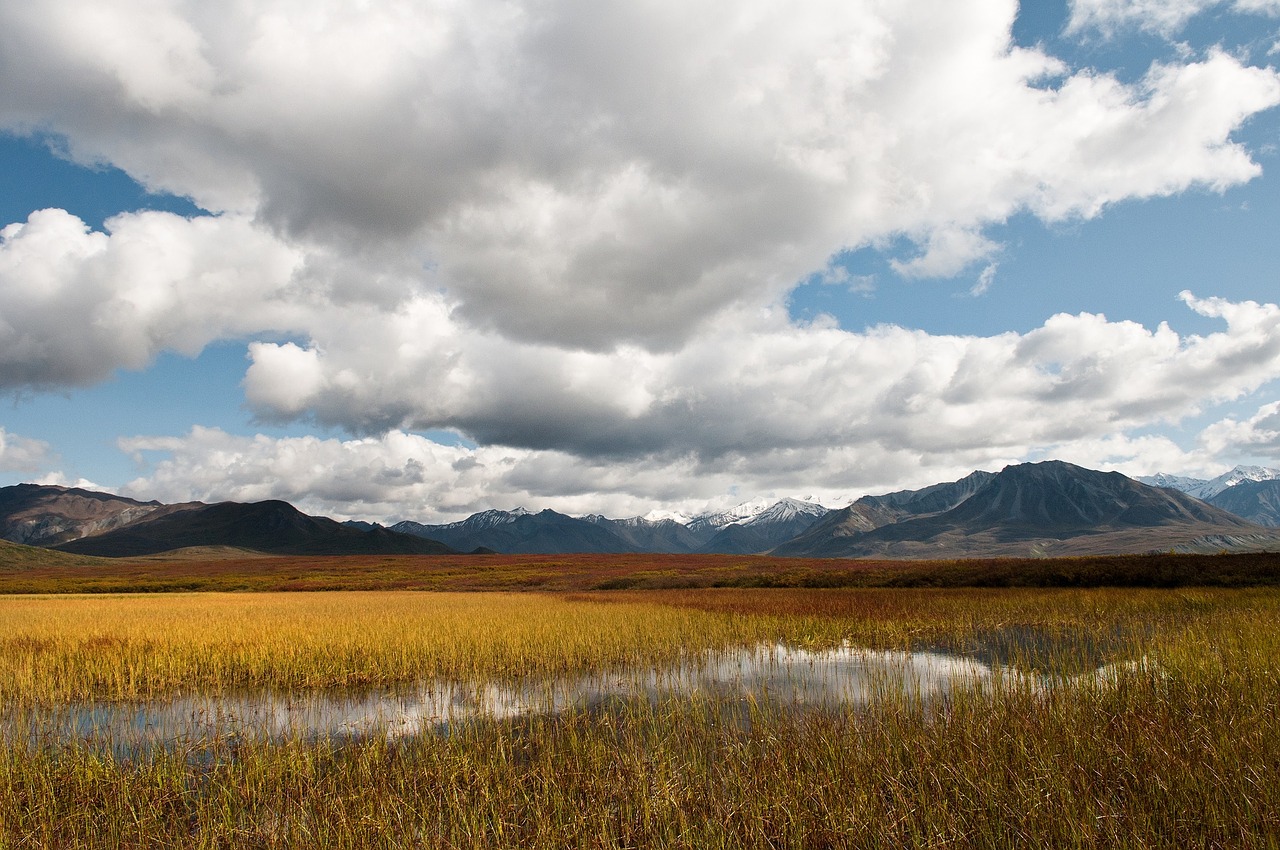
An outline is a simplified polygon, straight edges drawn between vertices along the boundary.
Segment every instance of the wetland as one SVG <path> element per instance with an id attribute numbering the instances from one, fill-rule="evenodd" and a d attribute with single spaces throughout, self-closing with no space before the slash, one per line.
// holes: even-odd
<path id="1" fill-rule="evenodd" d="M 1272 589 L 700 589 L 553 594 L 358 592 L 0 597 L 0 846 L 668 847 L 1114 846 L 1275 846 L 1280 840 L 1280 633 L 1280 592 Z"/>

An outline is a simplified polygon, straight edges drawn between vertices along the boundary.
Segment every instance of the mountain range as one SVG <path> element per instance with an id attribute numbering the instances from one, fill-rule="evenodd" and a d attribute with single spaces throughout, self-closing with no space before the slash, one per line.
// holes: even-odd
<path id="1" fill-rule="evenodd" d="M 801 499 L 757 500 L 727 511 L 696 516 L 613 519 L 598 515 L 572 517 L 549 510 L 488 510 L 454 523 L 428 525 L 406 520 L 390 526 L 309 516 L 282 501 L 163 504 L 79 489 L 26 484 L 0 488 L 0 539 L 87 555 L 141 556 L 190 547 L 225 547 L 274 554 L 441 554 L 453 552 L 540 553 L 711 553 L 819 557 L 936 558 L 1103 554 L 1169 550 L 1192 552 L 1280 550 L 1280 471 L 1244 466 L 1211 481 L 1163 474 L 1142 481 L 1057 461 L 1012 465 L 996 473 L 977 471 L 954 482 L 860 498 L 837 511 Z"/>
<path id="2" fill-rule="evenodd" d="M 405 520 L 389 527 L 394 531 L 440 541 L 460 551 L 484 549 L 513 554 L 571 552 L 612 554 L 644 552 L 670 554 L 712 553 L 745 554 L 767 551 L 795 537 L 828 512 L 822 505 L 787 498 L 762 508 L 705 514 L 683 523 L 667 518 L 654 520 L 643 518 L 611 519 L 598 515 L 575 518 L 549 510 L 533 513 L 520 508 L 510 511 L 488 510 L 461 521 L 439 525 L 427 525 Z"/>
<path id="3" fill-rule="evenodd" d="M 1236 466 L 1231 470 L 1213 479 L 1204 479 L 1160 473 L 1153 476 L 1143 476 L 1136 479 L 1140 482 L 1154 486 L 1176 489 L 1201 500 L 1207 501 L 1240 483 L 1280 480 L 1280 470 L 1257 466 Z"/>

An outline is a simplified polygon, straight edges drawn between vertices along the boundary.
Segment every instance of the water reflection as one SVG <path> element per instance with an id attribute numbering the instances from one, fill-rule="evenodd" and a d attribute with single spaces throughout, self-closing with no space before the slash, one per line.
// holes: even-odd
<path id="1" fill-rule="evenodd" d="M 479 718 L 499 720 L 560 713 L 572 709 L 600 709 L 673 698 L 702 698 L 721 706 L 764 704 L 784 709 L 860 707 L 887 695 L 927 705 L 957 689 L 1026 682 L 1027 676 L 973 657 L 931 652 L 874 651 L 848 646 L 812 651 L 778 644 L 700 655 L 667 669 L 642 669 L 507 685 L 491 683 L 481 685 L 428 681 L 411 688 L 353 693 L 315 692 L 269 692 L 189 696 L 140 704 L 104 703 L 8 714 L 0 718 L 0 738 L 32 744 L 78 740 L 105 741 L 117 752 L 157 746 L 203 745 L 213 741 L 348 738 L 379 734 L 396 737 L 449 729 L 451 725 Z"/>

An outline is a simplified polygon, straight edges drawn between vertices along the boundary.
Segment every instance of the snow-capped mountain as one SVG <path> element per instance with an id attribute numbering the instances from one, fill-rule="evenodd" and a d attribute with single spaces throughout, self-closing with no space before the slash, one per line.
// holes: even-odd
<path id="1" fill-rule="evenodd" d="M 408 521 L 397 523 L 392 530 L 441 541 L 460 551 L 488 550 L 505 553 L 546 553 L 565 552 L 620 553 L 643 551 L 608 528 L 590 520 L 571 517 L 549 510 L 533 513 L 523 509 L 512 511 L 487 511 L 476 514 L 462 521 L 441 525 L 425 525 Z"/>
<path id="2" fill-rule="evenodd" d="M 701 548 L 700 552 L 735 554 L 749 554 L 767 551 L 799 535 L 828 513 L 828 509 L 818 504 L 790 498 L 785 498 L 754 512 L 750 516 L 725 524 L 715 531 Z"/>
<path id="3" fill-rule="evenodd" d="M 1192 491 L 1201 487 L 1208 483 L 1207 479 L 1161 473 L 1153 475 L 1135 477 L 1139 482 L 1151 486 L 1175 489 L 1188 494 Z"/>
<path id="4" fill-rule="evenodd" d="M 1245 466 L 1241 465 L 1215 478 L 1209 480 L 1160 473 L 1156 475 L 1140 477 L 1137 480 L 1145 484 L 1176 489 L 1202 500 L 1209 500 L 1231 487 L 1245 481 L 1266 481 L 1280 479 L 1280 470 L 1258 466 Z"/>
<path id="5" fill-rule="evenodd" d="M 828 508 L 813 502 L 790 497 L 779 500 L 772 500 L 766 497 L 759 497 L 724 510 L 700 514 L 684 522 L 694 532 L 717 531 L 734 524 L 742 525 L 762 517 L 761 522 L 784 521 L 798 515 L 804 515 L 818 517 L 827 513 Z"/>
<path id="6" fill-rule="evenodd" d="M 653 520 L 643 517 L 635 517 L 623 519 L 612 519 L 599 515 L 589 515 L 580 519 L 607 530 L 636 551 L 671 553 L 689 553 L 697 550 L 705 538 L 689 529 L 684 523 L 668 518 Z"/>
<path id="7" fill-rule="evenodd" d="M 744 525 L 762 525 L 789 522 L 799 517 L 804 517 L 816 519 L 826 514 L 829 510 L 820 504 L 789 498 L 784 498 L 740 523 Z"/>
<path id="8" fill-rule="evenodd" d="M 717 531 L 729 525 L 747 520 L 768 509 L 772 503 L 767 498 L 759 497 L 722 511 L 708 512 L 693 517 L 686 525 L 695 532 L 708 531 Z"/>
<path id="9" fill-rule="evenodd" d="M 474 529 L 487 528 L 509 524 L 516 521 L 521 517 L 531 515 L 531 512 L 520 506 L 510 511 L 496 510 L 489 510 L 474 515 L 465 520 L 451 524 L 445 527 L 466 527 Z"/>

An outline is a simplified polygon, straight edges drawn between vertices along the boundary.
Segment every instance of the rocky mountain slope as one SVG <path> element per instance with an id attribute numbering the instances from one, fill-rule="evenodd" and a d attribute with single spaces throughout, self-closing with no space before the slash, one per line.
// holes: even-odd
<path id="1" fill-rule="evenodd" d="M 1280 527 L 1280 480 L 1244 480 L 1210 497 L 1207 501 L 1213 505 L 1262 526 L 1273 527 Z"/>
<path id="2" fill-rule="evenodd" d="M 1099 472 L 1057 461 L 1011 466 L 982 482 L 982 475 L 968 483 L 978 486 L 948 509 L 903 518 L 861 531 L 847 514 L 844 524 L 812 529 L 806 535 L 776 549 L 774 553 L 802 556 L 936 558 L 1120 553 L 1174 548 L 1206 537 L 1251 539 L 1280 547 L 1280 536 L 1227 512 L 1173 490 L 1144 485 L 1118 473 Z M 947 491 L 955 498 L 962 496 L 965 487 Z"/>
<path id="3" fill-rule="evenodd" d="M 845 508 L 829 512 L 805 532 L 775 549 L 776 554 L 801 555 L 812 550 L 830 550 L 839 548 L 837 541 L 868 532 L 880 527 L 893 524 L 908 518 L 932 515 L 952 508 L 964 501 L 994 477 L 993 473 L 976 471 L 958 481 L 933 485 L 919 490 L 904 490 L 881 495 L 864 496 Z"/>
<path id="4" fill-rule="evenodd" d="M 349 527 L 328 518 L 308 516 L 282 500 L 245 504 L 230 502 L 182 507 L 171 512 L 155 513 L 123 527 L 58 545 L 57 549 L 70 553 L 114 557 L 147 555 L 194 546 L 228 546 L 281 555 L 391 554 L 444 554 L 454 551 L 442 543 L 397 533 L 379 527 L 367 531 Z"/>
<path id="5" fill-rule="evenodd" d="M 158 511 L 173 509 L 158 502 L 142 502 L 112 494 L 48 485 L 21 484 L 0 489 L 0 538 L 13 542 L 37 546 L 51 546 L 119 528 Z"/>

